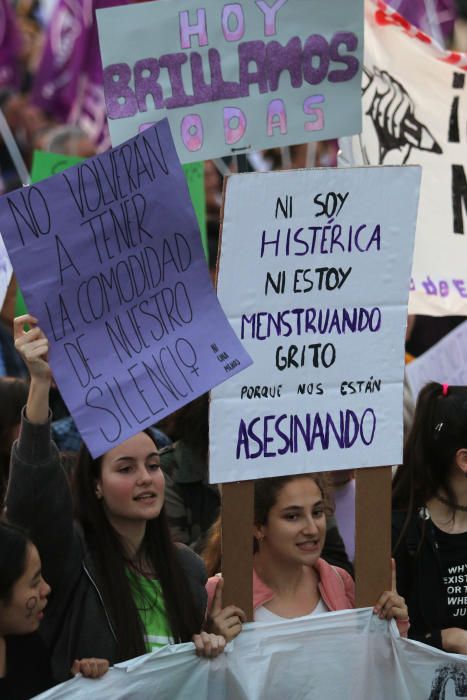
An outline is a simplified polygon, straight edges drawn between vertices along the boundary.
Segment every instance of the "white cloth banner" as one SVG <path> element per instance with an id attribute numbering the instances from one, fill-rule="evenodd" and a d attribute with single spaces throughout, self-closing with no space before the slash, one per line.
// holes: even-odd
<path id="1" fill-rule="evenodd" d="M 224 193 L 221 250 L 218 263 L 217 295 L 231 325 L 254 363 L 245 371 L 211 392 L 210 417 L 210 481 L 218 483 L 316 471 L 400 464 L 402 456 L 402 392 L 404 361 L 403 349 L 412 254 L 421 171 L 414 166 L 302 170 L 283 172 L 240 174 L 228 178 Z"/>
<path id="2" fill-rule="evenodd" d="M 467 118 L 467 54 L 444 51 L 430 39 L 382 2 L 367 0 L 365 7 L 365 47 L 362 103 L 363 127 L 361 136 L 341 140 L 342 164 L 359 165 L 420 164 L 423 170 L 409 306 L 409 313 L 436 315 L 467 315 L 467 136 L 465 127 Z"/>
<path id="3" fill-rule="evenodd" d="M 269 623 L 246 624 L 242 633 L 218 659 L 212 661 L 196 658 L 192 643 L 168 647 L 110 669 L 106 676 L 98 681 L 76 678 L 37 697 L 43 700 L 84 700 L 92 697 L 102 700 L 291 700 L 448 700 L 467 697 L 467 657 L 442 652 L 413 641 L 400 638 L 395 623 L 388 624 L 374 616 L 371 609 L 360 609 Z"/>

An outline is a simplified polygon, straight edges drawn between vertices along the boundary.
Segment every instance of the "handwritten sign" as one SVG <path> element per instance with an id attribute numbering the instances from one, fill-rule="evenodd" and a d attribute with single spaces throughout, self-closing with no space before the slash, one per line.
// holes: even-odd
<path id="1" fill-rule="evenodd" d="M 160 0 L 96 11 L 104 71 L 104 89 L 112 143 L 118 144 L 137 133 L 147 123 L 164 116 L 169 118 L 180 161 L 189 162 L 260 149 L 359 133 L 361 128 L 361 106 L 360 91 L 363 42 L 363 0 L 357 0 L 287 0 L 223 3 L 213 0 L 197 3 L 192 0 Z"/>
<path id="2" fill-rule="evenodd" d="M 51 343 L 50 360 L 57 383 L 82 435 L 92 454 L 96 456 L 151 424 L 247 366 L 250 361 L 223 314 L 209 280 L 198 229 L 183 173 L 177 158 L 167 120 L 117 148 L 38 183 L 9 194 L 0 200 L 0 226 L 30 312 L 36 315 Z"/>
<path id="3" fill-rule="evenodd" d="M 394 464 L 400 462 L 402 446 L 402 393 L 404 362 L 404 340 L 411 259 L 417 209 L 420 168 L 373 168 L 309 170 L 231 176 L 227 178 L 217 294 L 233 327 L 254 361 L 253 367 L 212 392 L 210 424 L 210 477 L 215 483 L 304 472 Z"/>
<path id="4" fill-rule="evenodd" d="M 423 167 L 423 173 L 409 303 L 409 313 L 432 315 L 467 315 L 467 135 L 465 126 L 467 118 L 467 54 L 455 51 L 446 51 L 384 3 L 367 1 L 365 7 L 365 62 L 362 86 L 363 122 L 362 134 L 341 146 L 349 165 L 371 164 L 378 165 L 418 164 Z M 430 75 L 429 87 L 425 78 Z"/>
<path id="5" fill-rule="evenodd" d="M 191 163 L 183 166 L 183 170 L 186 178 L 190 195 L 198 222 L 201 234 L 201 238 L 206 257 L 208 249 L 206 221 L 206 205 L 204 183 L 204 163 Z M 35 150 L 33 156 L 33 160 L 31 172 L 31 181 L 35 183 L 66 169 L 83 161 L 80 157 L 59 154 L 37 150 Z"/>

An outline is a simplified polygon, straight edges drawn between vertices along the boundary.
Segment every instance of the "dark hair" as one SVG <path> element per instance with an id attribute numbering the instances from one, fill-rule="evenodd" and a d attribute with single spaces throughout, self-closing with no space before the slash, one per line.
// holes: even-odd
<path id="1" fill-rule="evenodd" d="M 268 516 L 271 509 L 277 501 L 279 493 L 286 484 L 297 479 L 310 479 L 315 482 L 320 490 L 327 513 L 328 514 L 332 513 L 332 508 L 330 500 L 328 483 L 326 473 L 319 472 L 307 473 L 262 479 L 255 481 L 254 488 L 254 521 L 256 525 L 263 525 L 267 524 Z"/>
<path id="2" fill-rule="evenodd" d="M 403 462 L 398 468 L 393 481 L 393 508 L 400 510 L 407 510 L 409 517 L 417 509 L 425 505 L 427 501 L 442 490 L 446 493 L 448 499 L 455 504 L 457 500 L 450 484 L 450 472 L 458 449 L 467 448 L 467 386 L 450 386 L 444 396 L 442 385 L 432 381 L 420 391 L 416 405 L 413 424 L 406 441 L 404 449 Z"/>
<path id="3" fill-rule="evenodd" d="M 2 521 L 0 524 L 0 600 L 6 605 L 10 602 L 14 585 L 19 578 L 23 575 L 26 565 L 26 557 L 28 547 L 31 543 L 24 531 L 18 527 Z"/>
<path id="4" fill-rule="evenodd" d="M 26 403 L 28 394 L 28 384 L 25 379 L 13 377 L 0 377 L 0 505 L 2 505 L 8 479 L 11 448 L 14 440 L 14 428 L 19 426 L 21 422 L 21 412 L 23 407 Z"/>
<path id="5" fill-rule="evenodd" d="M 169 416 L 158 424 L 173 440 L 182 440 L 185 445 L 199 458 L 206 461 L 206 473 L 207 471 L 208 448 L 209 438 L 209 395 L 206 393 L 178 409 Z"/>
<path id="6" fill-rule="evenodd" d="M 96 482 L 100 477 L 102 457 L 94 459 L 83 444 L 73 476 L 73 488 L 75 515 L 82 527 L 98 570 L 99 582 L 105 602 L 115 627 L 118 647 L 117 655 L 120 661 L 146 653 L 144 633 L 126 570 L 128 556 L 121 538 L 109 521 L 105 513 L 102 500 L 97 499 Z M 143 541 L 138 556 L 148 562 L 160 582 L 170 629 L 175 642 L 190 641 L 192 636 L 201 630 L 205 611 L 197 609 L 193 594 L 176 552 L 176 548 L 171 539 L 164 506 L 158 517 L 147 521 Z M 150 431 L 143 431 L 154 441 Z"/>

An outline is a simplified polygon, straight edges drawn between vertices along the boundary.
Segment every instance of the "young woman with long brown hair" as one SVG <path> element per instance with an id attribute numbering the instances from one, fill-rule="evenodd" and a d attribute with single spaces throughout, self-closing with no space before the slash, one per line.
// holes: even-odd
<path id="1" fill-rule="evenodd" d="M 15 342 L 30 371 L 31 384 L 18 442 L 14 444 L 7 500 L 8 518 L 28 528 L 40 548 L 44 573 L 54 592 L 41 633 L 52 655 L 52 669 L 57 680 L 67 679 L 71 659 L 91 656 L 104 658 L 113 663 L 136 656 L 168 642 L 194 641 L 199 655 L 214 656 L 223 649 L 225 639 L 202 632 L 206 608 L 205 571 L 201 561 L 189 548 L 172 544 L 164 511 L 164 478 L 160 468 L 158 450 L 149 432 L 139 433 L 94 460 L 83 446 L 75 471 L 72 494 L 56 448 L 50 438 L 50 419 L 48 402 L 51 374 L 47 359 L 48 342 L 33 317 L 26 315 L 15 319 Z"/>

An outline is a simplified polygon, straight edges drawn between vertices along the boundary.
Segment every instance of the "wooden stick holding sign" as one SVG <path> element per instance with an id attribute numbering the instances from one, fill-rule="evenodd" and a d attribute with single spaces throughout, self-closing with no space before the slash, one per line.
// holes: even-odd
<path id="1" fill-rule="evenodd" d="M 391 467 L 357 469 L 356 473 L 356 552 L 355 567 L 356 589 L 356 607 L 362 607 L 373 606 L 383 591 L 391 589 L 391 493 L 392 471 Z"/>

